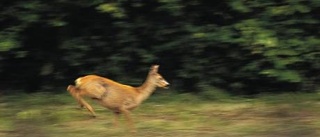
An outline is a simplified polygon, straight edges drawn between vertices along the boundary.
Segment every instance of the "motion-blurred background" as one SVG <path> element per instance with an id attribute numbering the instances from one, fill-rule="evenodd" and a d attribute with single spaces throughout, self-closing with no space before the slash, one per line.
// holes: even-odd
<path id="1" fill-rule="evenodd" d="M 200 0 L 75 0 L 0 0 L 0 86 L 1 92 L 17 91 L 24 92 L 32 92 L 48 90 L 54 92 L 56 88 L 64 88 L 77 77 L 88 74 L 98 74 L 127 84 L 138 85 L 143 81 L 150 65 L 155 64 L 160 64 L 160 72 L 166 79 L 172 83 L 174 89 L 181 92 L 200 92 L 207 86 L 218 88 L 229 93 L 240 95 L 255 94 L 263 92 L 287 92 L 298 91 L 307 92 L 314 91 L 319 87 L 320 73 L 320 0 L 314 0 L 240 0 L 222 1 Z"/>

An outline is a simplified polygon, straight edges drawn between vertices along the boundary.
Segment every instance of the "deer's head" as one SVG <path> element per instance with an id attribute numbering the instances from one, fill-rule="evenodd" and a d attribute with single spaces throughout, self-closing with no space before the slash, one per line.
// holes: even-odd
<path id="1" fill-rule="evenodd" d="M 150 76 L 151 80 L 153 83 L 154 84 L 158 87 L 164 88 L 168 88 L 170 84 L 158 73 L 159 65 L 155 65 L 151 66 L 149 73 L 149 78 Z"/>

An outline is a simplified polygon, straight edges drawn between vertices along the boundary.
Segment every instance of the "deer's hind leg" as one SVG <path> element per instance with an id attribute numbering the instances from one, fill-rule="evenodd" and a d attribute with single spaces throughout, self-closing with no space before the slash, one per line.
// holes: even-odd
<path id="1" fill-rule="evenodd" d="M 72 85 L 69 85 L 67 89 L 70 93 L 77 101 L 79 103 L 80 107 L 84 107 L 90 112 L 93 117 L 96 117 L 96 115 L 93 108 L 82 98 L 81 94 L 83 94 L 82 91 L 83 90 L 81 90 L 76 87 Z"/>
<path id="2" fill-rule="evenodd" d="M 80 91 L 79 90 L 79 89 L 72 85 L 70 85 L 67 87 L 67 91 L 69 91 L 69 92 L 72 96 L 75 100 L 76 98 L 76 100 L 82 109 L 84 106 L 80 101 L 78 98 L 78 95 Z"/>

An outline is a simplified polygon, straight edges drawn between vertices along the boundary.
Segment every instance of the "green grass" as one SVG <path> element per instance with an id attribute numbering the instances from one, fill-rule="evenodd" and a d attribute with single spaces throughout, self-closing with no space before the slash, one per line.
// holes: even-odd
<path id="1" fill-rule="evenodd" d="M 314 93 L 295 93 L 275 95 L 262 95 L 255 98 L 226 97 L 212 101 L 207 100 L 190 94 L 173 94 L 167 93 L 154 95 L 133 112 L 134 122 L 138 132 L 134 134 L 128 132 L 124 119 L 121 119 L 121 125 L 117 128 L 112 127 L 113 114 L 108 110 L 100 106 L 93 101 L 89 101 L 93 106 L 98 114 L 97 118 L 92 118 L 87 110 L 79 108 L 73 98 L 67 94 L 36 93 L 29 95 L 24 94 L 20 95 L 0 96 L 0 136 L 9 137 L 85 137 L 93 136 L 98 137 L 185 137 L 272 137 L 315 137 L 320 136 L 320 94 Z"/>

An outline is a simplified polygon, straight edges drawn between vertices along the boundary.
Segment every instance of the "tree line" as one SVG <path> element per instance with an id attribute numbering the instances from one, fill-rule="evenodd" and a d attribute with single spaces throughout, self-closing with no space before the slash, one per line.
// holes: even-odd
<path id="1" fill-rule="evenodd" d="M 1 91 L 21 89 L 27 92 L 32 92 L 63 87 L 72 82 L 77 77 L 88 74 L 98 74 L 127 84 L 136 85 L 142 83 L 150 66 L 154 64 L 160 64 L 160 73 L 172 84 L 174 89 L 184 92 L 201 92 L 207 86 L 218 88 L 233 94 L 255 94 L 263 92 L 282 92 L 301 91 L 306 92 L 315 91 L 319 84 L 320 53 L 319 22 L 320 2 L 316 0 L 294 0 L 272 1 L 257 0 L 253 1 L 243 0 L 221 1 L 199 0 L 150 0 L 142 1 L 120 0 L 77 0 L 73 1 L 63 0 L 28 0 L 2 0 L 0 6 L 0 87 Z"/>

